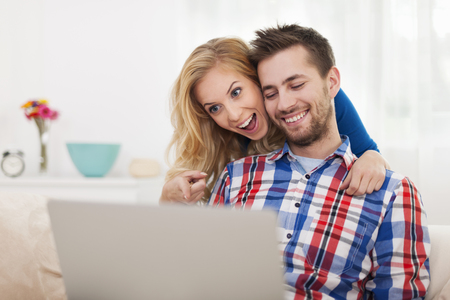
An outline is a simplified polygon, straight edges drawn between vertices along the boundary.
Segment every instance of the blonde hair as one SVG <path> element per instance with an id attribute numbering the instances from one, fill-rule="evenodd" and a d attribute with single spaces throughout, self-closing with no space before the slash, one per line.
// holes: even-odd
<path id="1" fill-rule="evenodd" d="M 171 121 L 174 128 L 174 133 L 166 152 L 166 159 L 171 168 L 166 175 L 166 182 L 185 170 L 200 170 L 208 174 L 206 178 L 207 186 L 203 200 L 207 200 L 216 181 L 221 172 L 229 161 L 248 155 L 266 153 L 278 148 L 283 144 L 285 137 L 278 129 L 269 122 L 269 131 L 265 138 L 258 141 L 251 141 L 247 148 L 245 144 L 245 138 L 238 134 L 224 129 L 218 126 L 196 99 L 194 91 L 197 84 L 212 68 L 219 66 L 225 69 L 236 71 L 260 86 L 256 72 L 248 58 L 249 46 L 239 38 L 215 38 L 196 48 L 187 59 L 173 87 L 170 101 Z M 175 152 L 175 160 L 171 165 L 169 157 L 173 148 Z"/>

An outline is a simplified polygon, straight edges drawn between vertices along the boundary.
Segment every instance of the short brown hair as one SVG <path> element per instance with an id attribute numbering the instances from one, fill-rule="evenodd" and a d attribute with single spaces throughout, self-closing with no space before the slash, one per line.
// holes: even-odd
<path id="1" fill-rule="evenodd" d="M 257 70 L 257 64 L 263 60 L 272 56 L 280 51 L 287 49 L 293 46 L 300 45 L 306 48 L 309 55 L 308 62 L 317 67 L 320 75 L 324 78 L 335 64 L 335 58 L 331 47 L 327 39 L 315 30 L 311 28 L 300 26 L 296 24 L 290 25 L 278 25 L 275 27 L 256 31 L 257 38 L 250 42 L 253 48 L 250 52 L 250 60 Z"/>

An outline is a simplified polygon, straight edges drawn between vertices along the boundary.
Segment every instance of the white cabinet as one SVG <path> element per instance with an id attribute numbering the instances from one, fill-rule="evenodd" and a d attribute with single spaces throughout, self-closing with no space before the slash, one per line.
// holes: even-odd
<path id="1" fill-rule="evenodd" d="M 65 200 L 93 201 L 110 202 L 135 203 L 158 204 L 160 194 L 165 180 L 162 176 L 153 178 L 137 179 L 129 177 L 120 178 L 116 177 L 88 178 L 82 177 L 76 177 L 70 178 L 41 176 L 43 177 L 36 177 L 0 178 L 0 191 L 11 192 L 25 192 L 38 194 L 53 198 Z"/>

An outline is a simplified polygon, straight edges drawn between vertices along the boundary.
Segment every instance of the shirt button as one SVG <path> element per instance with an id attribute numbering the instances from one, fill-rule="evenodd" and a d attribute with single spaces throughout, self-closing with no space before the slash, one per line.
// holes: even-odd
<path id="1" fill-rule="evenodd" d="M 298 203 L 295 203 L 295 207 L 298 207 L 296 208 L 300 207 L 300 203 L 296 202 Z"/>
<path id="2" fill-rule="evenodd" d="M 310 179 L 310 175 L 308 174 L 305 175 L 306 179 Z"/>
<path id="3" fill-rule="evenodd" d="M 292 235 L 293 234 L 288 233 L 287 236 L 288 239 L 291 239 Z"/>

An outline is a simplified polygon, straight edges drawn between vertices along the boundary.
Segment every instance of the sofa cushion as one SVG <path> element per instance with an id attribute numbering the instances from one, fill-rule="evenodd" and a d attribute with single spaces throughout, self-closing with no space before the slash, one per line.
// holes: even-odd
<path id="1" fill-rule="evenodd" d="M 64 286 L 52 233 L 46 205 L 47 199 L 41 196 L 23 193 L 0 193 L 0 294 L 2 299 L 66 299 Z"/>
<path id="2" fill-rule="evenodd" d="M 441 291 L 437 300 L 450 300 L 450 279 Z"/>
<path id="3" fill-rule="evenodd" d="M 426 300 L 450 300 L 450 259 L 448 259 L 448 252 L 450 248 L 450 225 L 429 225 L 428 227 L 431 241 L 430 264 L 430 271 L 431 279 L 426 298 Z"/>

